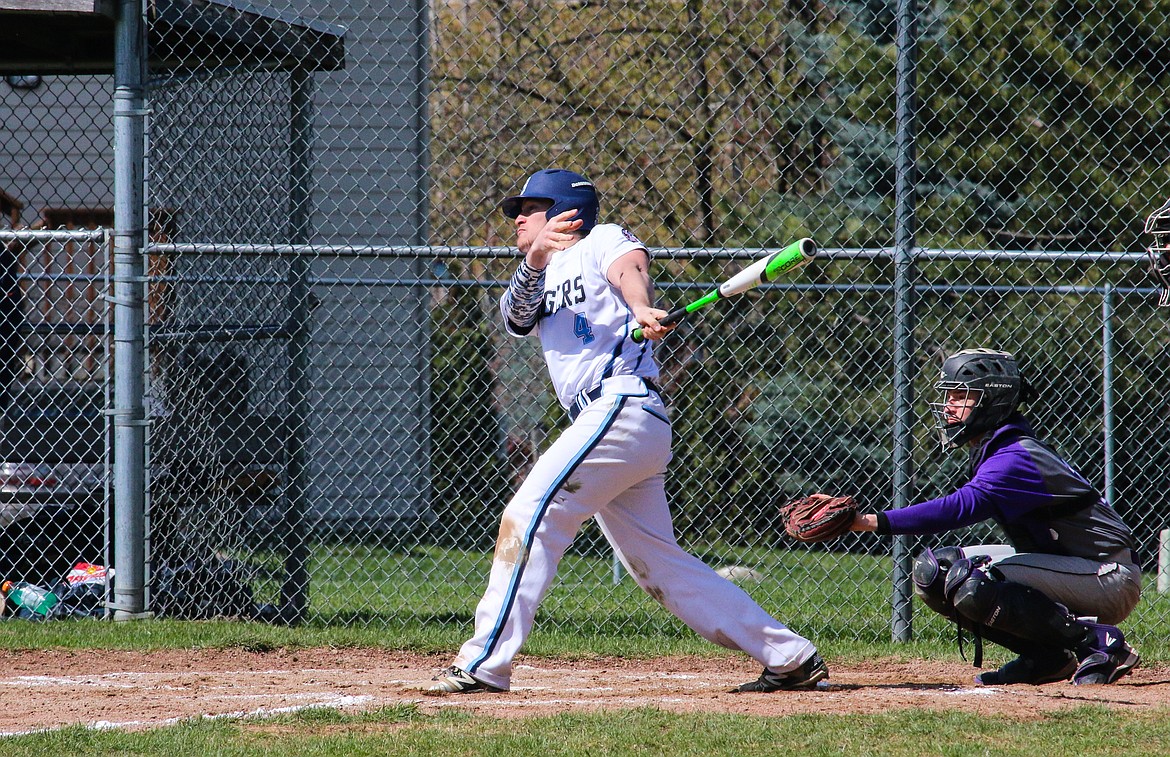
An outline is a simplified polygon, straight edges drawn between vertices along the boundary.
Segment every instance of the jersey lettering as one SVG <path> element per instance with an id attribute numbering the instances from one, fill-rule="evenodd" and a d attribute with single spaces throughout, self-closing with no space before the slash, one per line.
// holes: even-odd
<path id="1" fill-rule="evenodd" d="M 543 301 L 543 316 L 551 316 L 561 309 L 585 302 L 586 298 L 582 275 L 574 279 L 562 282 L 559 287 L 545 290 Z"/>

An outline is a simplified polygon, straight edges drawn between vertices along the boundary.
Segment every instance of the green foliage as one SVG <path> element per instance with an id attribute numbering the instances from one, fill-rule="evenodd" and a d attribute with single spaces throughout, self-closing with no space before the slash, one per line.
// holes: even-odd
<path id="1" fill-rule="evenodd" d="M 435 83 L 432 103 L 436 184 L 432 222 L 439 240 L 495 243 L 494 203 L 537 165 L 561 163 L 590 175 L 603 190 L 607 210 L 655 245 L 779 245 L 806 227 L 825 245 L 876 247 L 891 244 L 895 160 L 895 58 L 892 2 L 846 2 L 843 7 L 656 2 L 635 6 L 590 4 L 576 11 L 578 24 L 565 26 L 556 14 L 512 5 L 439 6 L 434 49 Z M 1168 16 L 1168 1 L 1111 3 L 977 0 L 924 9 L 918 83 L 919 236 L 927 246 L 1136 250 L 1140 219 L 1158 202 L 1170 182 L 1165 128 L 1170 54 L 1159 22 Z M 512 139 L 529 145 L 518 164 Z"/>
<path id="2" fill-rule="evenodd" d="M 803 195 L 822 189 L 832 150 L 827 118 L 814 109 L 836 107 L 827 74 L 834 56 L 833 35 L 849 31 L 829 8 L 819 2 L 799 7 L 782 4 L 652 1 L 638 4 L 586 4 L 573 10 L 574 24 L 564 24 L 562 14 L 537 6 L 489 4 L 436 6 L 436 34 L 433 46 L 432 153 L 435 179 L 431 220 L 437 239 L 459 243 L 494 242 L 493 203 L 538 165 L 556 164 L 586 173 L 603 191 L 603 216 L 619 216 L 651 244 L 711 244 L 734 234 L 724 197 L 750 208 L 771 189 Z"/>
<path id="3" fill-rule="evenodd" d="M 922 114 L 924 177 L 934 184 L 971 181 L 978 189 L 969 202 L 946 215 L 922 215 L 924 233 L 944 239 L 955 227 L 978 233 L 989 244 L 1056 249 L 1135 250 L 1140 225 L 1134 222 L 1150 210 L 1150 190 L 1168 185 L 1164 157 L 1168 143 L 1161 116 L 1166 112 L 1167 65 L 1151 62 L 1166 51 L 1162 35 L 1150 34 L 1148 4 L 1086 5 L 988 0 L 952 6 L 945 39 L 923 49 Z M 1164 16 L 1170 4 L 1160 2 L 1152 4 Z"/>

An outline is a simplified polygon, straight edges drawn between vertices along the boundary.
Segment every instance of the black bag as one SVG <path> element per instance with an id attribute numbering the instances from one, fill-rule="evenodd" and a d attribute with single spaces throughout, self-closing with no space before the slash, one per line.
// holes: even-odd
<path id="1" fill-rule="evenodd" d="M 238 561 L 219 558 L 192 559 L 178 565 L 161 565 L 155 576 L 151 606 L 157 617 L 184 619 L 236 618 L 255 618 L 256 609 L 252 590 L 246 581 L 246 572 Z"/>

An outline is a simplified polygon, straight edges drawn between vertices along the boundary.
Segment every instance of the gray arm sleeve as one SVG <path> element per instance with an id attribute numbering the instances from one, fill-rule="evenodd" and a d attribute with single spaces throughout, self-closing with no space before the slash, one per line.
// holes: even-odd
<path id="1" fill-rule="evenodd" d="M 501 300 L 501 311 L 510 330 L 519 335 L 527 334 L 537 322 L 541 308 L 543 296 L 544 270 L 536 270 L 522 260 L 512 278 Z"/>

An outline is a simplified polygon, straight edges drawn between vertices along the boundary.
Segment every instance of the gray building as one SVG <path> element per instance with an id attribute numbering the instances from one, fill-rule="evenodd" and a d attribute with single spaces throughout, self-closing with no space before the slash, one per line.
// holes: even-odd
<path id="1" fill-rule="evenodd" d="M 427 243 L 426 8 L 414 2 L 363 5 L 338 2 L 265 8 L 231 0 L 157 0 L 147 13 L 151 56 L 146 187 L 155 241 L 177 243 L 285 244 L 296 241 L 335 246 L 421 245 Z M 412 283 L 422 276 L 415 258 L 321 254 L 308 261 L 315 301 L 310 324 L 307 506 L 310 522 L 322 527 L 393 529 L 426 516 L 428 490 L 428 292 Z M 17 42 L 0 60 L 7 77 L 0 87 L 5 149 L 0 157 L 0 185 L 18 226 L 109 225 L 113 200 L 112 5 L 92 0 L 61 15 L 62 2 L 0 0 L 0 18 Z M 243 390 L 250 413 L 279 417 L 286 413 L 287 360 L 278 335 L 287 320 L 288 259 L 236 254 L 226 247 L 211 254 L 180 253 L 152 258 L 152 267 L 163 282 L 152 287 L 149 346 L 156 356 L 167 352 L 242 365 Z M 308 239 L 297 240 L 290 210 L 290 140 L 294 64 L 310 69 L 312 178 Z M 101 309 L 100 292 L 56 294 L 45 318 L 71 319 L 70 310 Z M 81 252 L 43 253 L 34 273 L 40 277 L 77 272 Z M 164 376 L 153 375 L 153 410 L 165 419 L 176 404 Z M 45 292 L 25 286 L 26 312 L 44 310 Z M 183 334 L 201 328 L 215 330 L 223 337 L 180 344 Z M 284 443 L 276 438 L 259 442 L 275 447 Z M 86 378 L 100 381 L 100 365 Z M 85 263 L 100 272 L 104 260 Z M 247 335 L 276 333 L 271 340 Z"/>

